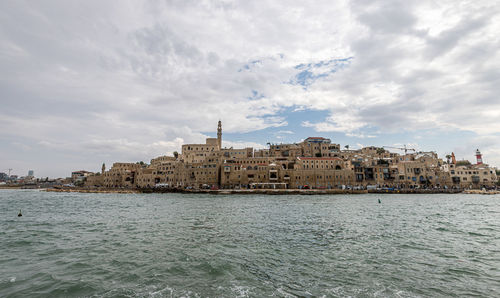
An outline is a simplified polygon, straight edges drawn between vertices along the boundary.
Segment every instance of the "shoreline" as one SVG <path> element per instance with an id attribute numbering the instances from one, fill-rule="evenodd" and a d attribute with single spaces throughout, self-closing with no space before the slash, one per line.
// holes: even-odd
<path id="1" fill-rule="evenodd" d="M 225 195 L 251 195 L 255 194 L 272 195 L 328 195 L 351 194 L 420 194 L 474 194 L 491 195 L 500 194 L 500 190 L 495 190 L 485 191 L 477 189 L 460 190 L 452 189 L 410 189 L 388 190 L 379 189 L 363 190 L 321 189 L 221 189 L 217 190 L 199 189 L 162 189 L 146 188 L 124 189 L 102 188 L 29 188 L 17 186 L 4 187 L 0 189 L 23 190 L 29 189 L 50 192 L 64 192 L 87 193 L 114 193 L 118 194 L 165 193 L 200 194 Z"/>
<path id="2" fill-rule="evenodd" d="M 68 192 L 91 193 L 123 193 L 127 194 L 138 193 L 173 193 L 196 194 L 229 195 L 251 195 L 255 194 L 274 195 L 321 195 L 356 194 L 366 194 L 370 193 L 375 194 L 457 194 L 461 193 L 472 194 L 500 194 L 500 191 L 488 191 L 484 192 L 480 190 L 449 190 L 415 189 L 393 190 L 352 190 L 330 189 L 253 189 L 249 190 L 245 189 L 231 189 L 209 190 L 198 189 L 196 190 L 170 189 L 95 189 L 73 188 L 48 188 L 39 190 L 50 192 Z"/>

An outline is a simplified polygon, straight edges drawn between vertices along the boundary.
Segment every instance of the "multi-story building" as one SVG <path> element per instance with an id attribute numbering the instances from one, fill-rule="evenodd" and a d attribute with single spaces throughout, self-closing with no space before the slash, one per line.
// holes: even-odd
<path id="1" fill-rule="evenodd" d="M 77 182 L 81 182 L 84 181 L 85 178 L 90 175 L 94 173 L 83 170 L 79 170 L 81 171 L 73 171 L 71 174 L 71 179 L 73 183 Z"/>
<path id="2" fill-rule="evenodd" d="M 121 187 L 137 187 L 144 188 L 158 186 L 204 188 L 212 187 L 229 188 L 338 188 L 348 186 L 368 186 L 412 188 L 446 187 L 475 188 L 492 186 L 497 182 L 498 178 L 494 169 L 483 163 L 481 156 L 477 165 L 456 165 L 456 160 L 443 162 L 434 152 L 416 152 L 408 154 L 405 149 L 405 155 L 387 151 L 383 148 L 372 146 L 354 150 L 341 150 L 340 144 L 333 144 L 330 139 L 319 137 L 309 137 L 299 143 L 285 144 L 270 144 L 268 149 L 253 150 L 253 148 L 222 148 L 222 126 L 219 120 L 216 138 L 207 138 L 204 144 L 183 144 L 180 156 L 162 156 L 152 159 L 149 166 L 135 163 L 115 163 L 108 172 L 103 164 L 102 174 L 88 175 L 86 184 L 90 186 Z"/>
<path id="3" fill-rule="evenodd" d="M 102 181 L 103 186 L 108 187 L 135 187 L 136 185 L 135 178 L 136 174 L 143 166 L 137 163 L 114 163 L 110 170 L 105 172 L 101 175 L 103 176 Z"/>
<path id="4" fill-rule="evenodd" d="M 492 168 L 485 164 L 467 165 L 457 165 L 452 163 L 447 166 L 447 171 L 451 177 L 451 181 L 453 186 L 463 188 L 477 188 L 487 186 L 492 186 L 497 182 L 498 178 L 496 174 L 496 170 Z"/>

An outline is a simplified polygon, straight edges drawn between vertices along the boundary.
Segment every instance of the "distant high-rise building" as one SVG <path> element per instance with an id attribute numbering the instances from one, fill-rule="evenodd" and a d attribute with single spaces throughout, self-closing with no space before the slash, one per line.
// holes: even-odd
<path id="1" fill-rule="evenodd" d="M 28 172 L 28 176 L 31 177 L 35 176 L 34 175 L 34 171 L 33 170 L 29 170 Z"/>

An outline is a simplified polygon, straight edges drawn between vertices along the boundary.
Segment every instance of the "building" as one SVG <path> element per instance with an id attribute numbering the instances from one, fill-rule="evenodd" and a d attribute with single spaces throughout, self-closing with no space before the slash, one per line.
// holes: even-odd
<path id="1" fill-rule="evenodd" d="M 73 183 L 78 182 L 83 182 L 86 177 L 94 173 L 83 170 L 79 170 L 81 171 L 75 171 L 71 173 L 71 179 Z"/>
<path id="2" fill-rule="evenodd" d="M 299 143 L 281 144 L 268 144 L 270 148 L 255 150 L 251 148 L 222 148 L 222 125 L 220 120 L 217 127 L 217 138 L 207 138 L 203 144 L 183 144 L 181 150 L 181 154 L 174 156 L 163 155 L 152 159 L 150 165 L 134 163 L 115 163 L 107 172 L 103 163 L 102 173 L 95 174 L 83 171 L 72 172 L 72 178 L 86 177 L 86 185 L 90 187 L 94 186 L 134 188 L 170 187 L 179 188 L 313 188 L 323 189 L 353 187 L 365 187 L 434 188 L 439 187 L 470 188 L 493 187 L 497 182 L 496 169 L 484 164 L 481 153 L 477 150 L 477 165 L 457 165 L 454 153 L 445 162 L 433 152 L 418 152 L 408 153 L 406 147 L 403 154 L 394 153 L 380 147 L 370 146 L 355 150 L 341 150 L 341 146 L 324 137 L 309 137 Z"/>

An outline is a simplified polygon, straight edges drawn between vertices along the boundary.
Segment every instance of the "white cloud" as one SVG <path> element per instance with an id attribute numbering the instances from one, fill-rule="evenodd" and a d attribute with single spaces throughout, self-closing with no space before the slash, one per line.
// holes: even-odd
<path id="1" fill-rule="evenodd" d="M 493 1 L 456 2 L 452 1 L 342 1 L 317 1 L 313 6 L 297 1 L 276 2 L 178 1 L 124 1 L 117 3 L 97 1 L 73 2 L 69 1 L 39 2 L 3 1 L 0 5 L 2 30 L 0 34 L 0 124 L 3 128 L 0 137 L 24 144 L 25 152 L 43 140 L 57 145 L 69 155 L 77 149 L 109 151 L 116 161 L 180 149 L 178 139 L 188 142 L 202 142 L 206 134 L 213 134 L 217 120 L 223 120 L 224 132 L 239 133 L 277 127 L 287 131 L 287 119 L 281 114 L 283 109 L 329 111 L 327 119 L 309 119 L 302 124 L 319 132 L 336 132 L 359 138 L 374 137 L 373 129 L 383 132 L 414 132 L 429 129 L 472 131 L 479 137 L 499 134 L 500 104 L 498 100 L 500 6 Z M 20 158 L 15 151 L 2 151 L 3 163 Z M 350 63 L 342 67 L 329 65 L 324 62 L 351 57 Z M 486 152 L 494 153 L 500 145 L 498 137 Z M 87 156 L 86 163 L 95 162 Z"/>

